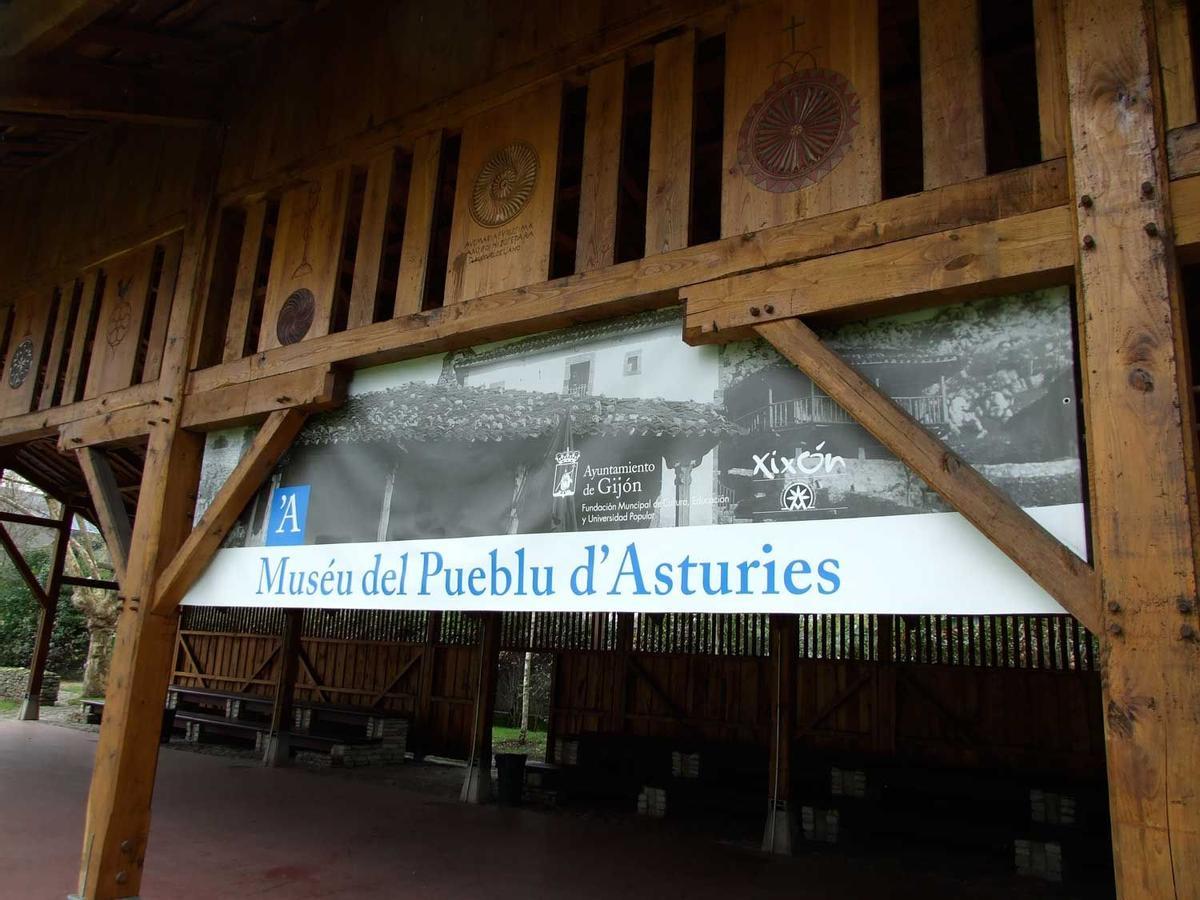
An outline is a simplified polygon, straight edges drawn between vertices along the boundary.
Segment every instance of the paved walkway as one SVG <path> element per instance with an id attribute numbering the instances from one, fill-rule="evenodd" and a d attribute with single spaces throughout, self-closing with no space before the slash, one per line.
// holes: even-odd
<path id="1" fill-rule="evenodd" d="M 775 860 L 655 821 L 460 805 L 447 796 L 456 772 L 412 766 L 366 779 L 335 772 L 262 768 L 251 762 L 170 749 L 161 753 L 143 898 L 382 898 L 673 898 L 899 898 L 1067 896 L 1038 883 L 975 870 L 968 859 L 946 856 L 934 875 L 928 859 L 856 857 L 828 850 Z M 52 725 L 0 720 L 0 899 L 64 898 L 74 887 L 82 835 L 83 814 L 96 734 Z"/>

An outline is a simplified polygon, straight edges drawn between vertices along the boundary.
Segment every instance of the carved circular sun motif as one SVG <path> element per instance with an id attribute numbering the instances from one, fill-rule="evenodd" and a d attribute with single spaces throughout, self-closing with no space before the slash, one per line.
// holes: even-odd
<path id="1" fill-rule="evenodd" d="M 106 339 L 109 346 L 115 348 L 123 341 L 129 329 L 132 317 L 131 303 L 124 301 L 120 301 L 114 306 L 110 315 L 106 335 Z"/>
<path id="2" fill-rule="evenodd" d="M 743 172 L 758 188 L 775 193 L 791 192 L 818 182 L 838 164 L 846 153 L 858 122 L 860 102 L 850 83 L 840 74 L 824 69 L 804 69 L 777 80 L 748 111 L 739 132 L 738 161 Z"/>
<path id="3" fill-rule="evenodd" d="M 12 389 L 19 389 L 25 381 L 31 369 L 33 358 L 33 341 L 27 337 L 15 349 L 12 356 L 9 373 L 9 384 Z"/>
<path id="4" fill-rule="evenodd" d="M 300 288 L 288 296 L 281 307 L 277 320 L 276 334 L 281 345 L 289 345 L 301 341 L 312 326 L 315 315 L 315 297 L 310 289 Z"/>
<path id="5" fill-rule="evenodd" d="M 485 161 L 474 182 L 469 208 L 472 219 L 481 226 L 491 228 L 506 224 L 520 214 L 532 195 L 535 186 L 539 165 L 537 153 L 528 143 L 517 141 L 497 150 Z"/>

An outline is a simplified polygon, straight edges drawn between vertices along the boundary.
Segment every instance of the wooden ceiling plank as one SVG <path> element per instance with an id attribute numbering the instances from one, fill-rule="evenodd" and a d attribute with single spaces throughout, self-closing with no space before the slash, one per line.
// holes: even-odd
<path id="1" fill-rule="evenodd" d="M 120 4 L 124 0 L 12 0 L 7 7 L 0 9 L 0 59 L 11 59 L 38 55 L 59 47 L 85 28 Z"/>
<path id="2" fill-rule="evenodd" d="M 0 61 L 0 111 L 79 118 L 175 125 L 198 125 L 214 120 L 217 114 L 216 93 L 208 87 L 173 77 L 161 72 L 85 63 L 53 66 L 34 62 Z"/>

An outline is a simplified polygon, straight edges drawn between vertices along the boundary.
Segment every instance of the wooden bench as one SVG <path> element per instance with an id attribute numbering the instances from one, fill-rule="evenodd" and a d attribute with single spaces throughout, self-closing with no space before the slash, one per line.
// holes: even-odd
<path id="1" fill-rule="evenodd" d="M 84 709 L 85 721 L 89 724 L 100 724 L 102 720 L 105 702 L 103 699 L 85 699 L 80 701 L 81 705 Z"/>

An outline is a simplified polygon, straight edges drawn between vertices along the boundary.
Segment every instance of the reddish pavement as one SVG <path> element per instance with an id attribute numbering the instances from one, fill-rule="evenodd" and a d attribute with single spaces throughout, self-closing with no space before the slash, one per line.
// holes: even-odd
<path id="1" fill-rule="evenodd" d="M 787 859 L 770 859 L 653 821 L 462 805 L 446 797 L 445 789 L 430 790 L 427 767 L 408 767 L 398 773 L 399 785 L 301 769 L 265 769 L 251 762 L 167 749 L 161 755 L 142 898 L 414 898 L 647 897 L 656 900 L 678 897 L 900 898 L 1046 896 L 1044 886 L 1007 877 L 981 876 L 958 861 L 955 872 L 929 873 L 928 859 L 857 857 L 822 850 Z M 74 889 L 82 834 L 83 811 L 97 735 L 52 725 L 0 720 L 0 899 L 63 898 Z M 426 780 L 419 790 L 406 790 L 403 779 Z"/>

